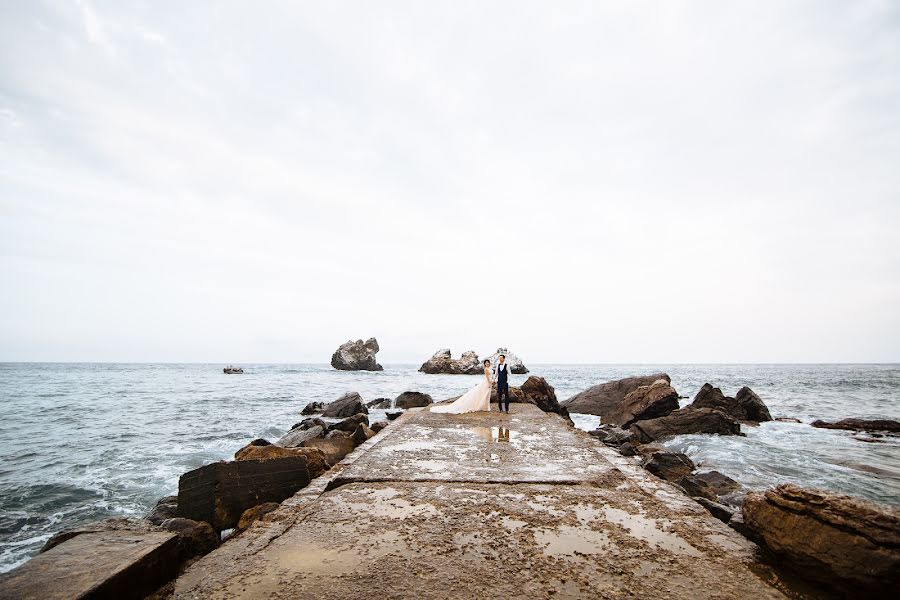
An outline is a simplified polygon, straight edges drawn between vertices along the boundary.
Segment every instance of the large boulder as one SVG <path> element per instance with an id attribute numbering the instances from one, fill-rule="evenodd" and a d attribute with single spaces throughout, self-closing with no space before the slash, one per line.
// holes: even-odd
<path id="1" fill-rule="evenodd" d="M 404 409 L 427 406 L 433 403 L 433 400 L 431 396 L 427 394 L 415 391 L 406 391 L 397 396 L 394 402 L 394 407 Z"/>
<path id="2" fill-rule="evenodd" d="M 554 388 L 542 377 L 529 376 L 521 387 L 509 386 L 510 403 L 524 403 L 533 404 L 545 412 L 557 414 L 566 420 L 569 424 L 573 424 L 567 409 L 561 406 L 556 397 Z M 493 383 L 490 402 L 496 403 L 498 399 L 496 383 Z"/>
<path id="3" fill-rule="evenodd" d="M 351 436 L 356 446 L 360 445 L 376 435 L 376 432 L 371 429 L 365 424 L 361 423 L 356 429 Z"/>
<path id="4" fill-rule="evenodd" d="M 331 465 L 335 465 L 340 462 L 343 458 L 355 448 L 356 444 L 351 434 L 343 432 L 346 436 L 323 438 L 318 438 L 305 441 L 302 445 L 307 448 L 316 448 L 322 451 L 327 462 Z"/>
<path id="5" fill-rule="evenodd" d="M 369 425 L 369 420 L 367 415 L 362 413 L 358 413 L 330 426 L 329 431 L 339 430 L 352 433 L 361 424 Z"/>
<path id="6" fill-rule="evenodd" d="M 748 493 L 742 508 L 743 521 L 753 534 L 777 556 L 807 577 L 841 587 L 855 597 L 894 597 L 900 586 L 900 509 L 878 505 L 834 492 L 800 487 L 792 484 L 783 484 L 769 491 Z"/>
<path id="7" fill-rule="evenodd" d="M 591 414 L 599 416 L 604 420 L 611 411 L 616 410 L 627 394 L 644 385 L 652 385 L 657 379 L 663 379 L 670 383 L 672 379 L 664 372 L 650 375 L 632 377 L 611 381 L 593 386 L 575 395 L 561 403 L 569 412 Z"/>
<path id="8" fill-rule="evenodd" d="M 251 443 L 239 450 L 235 455 L 235 460 L 269 460 L 295 456 L 304 456 L 307 460 L 307 466 L 311 478 L 315 478 L 330 469 L 331 465 L 328 464 L 323 453 L 315 448 L 299 447 L 284 447 L 272 444 L 262 445 L 255 445 Z"/>
<path id="9" fill-rule="evenodd" d="M 324 403 L 322 402 L 314 401 L 307 404 L 301 411 L 301 415 L 305 416 L 313 414 L 321 413 L 324 409 Z"/>
<path id="10" fill-rule="evenodd" d="M 470 375 L 483 373 L 483 365 L 474 351 L 465 351 L 459 359 L 452 359 L 450 349 L 440 349 L 430 359 L 421 365 L 419 371 L 429 374 L 465 374 Z"/>
<path id="11" fill-rule="evenodd" d="M 377 340 L 373 337 L 363 342 L 361 339 L 356 341 L 349 340 L 340 346 L 334 353 L 331 359 L 331 364 L 333 368 L 340 370 L 347 370 L 356 371 L 360 370 L 373 371 L 382 371 L 383 367 L 377 363 L 375 354 L 379 351 L 379 346 Z"/>
<path id="12" fill-rule="evenodd" d="M 323 437 L 327 434 L 327 430 L 319 425 L 306 429 L 299 427 L 293 429 L 283 436 L 277 441 L 277 445 L 287 448 L 301 447 L 305 441 L 312 439 Z"/>
<path id="13" fill-rule="evenodd" d="M 377 398 L 377 399 L 370 401 L 366 403 L 366 407 L 370 409 L 388 409 L 393 407 L 393 401 L 389 398 Z"/>
<path id="14" fill-rule="evenodd" d="M 604 423 L 618 425 L 626 429 L 636 421 L 651 419 L 667 415 L 679 407 L 678 394 L 665 379 L 660 379 L 647 386 L 641 386 L 626 395 L 622 402 L 603 419 Z"/>
<path id="15" fill-rule="evenodd" d="M 368 410 L 361 396 L 356 392 L 349 392 L 337 400 L 327 404 L 324 409 L 322 416 L 326 418 L 344 418 L 352 416 L 358 413 L 368 414 Z"/>
<path id="16" fill-rule="evenodd" d="M 880 419 L 872 420 L 849 418 L 834 422 L 827 422 L 820 420 L 812 421 L 811 426 L 818 428 L 835 429 L 861 431 L 882 431 L 894 433 L 900 433 L 900 422 L 894 420 Z"/>
<path id="17" fill-rule="evenodd" d="M 177 516 L 177 496 L 166 496 L 159 500 L 151 511 L 146 514 L 144 518 L 155 525 L 160 525 L 163 521 Z"/>
<path id="18" fill-rule="evenodd" d="M 677 482 L 683 478 L 691 474 L 695 467 L 694 463 L 684 454 L 664 450 L 654 452 L 643 459 L 642 465 L 646 470 L 660 478 L 672 482 Z"/>
<path id="19" fill-rule="evenodd" d="M 743 387 L 734 398 L 725 396 L 719 388 L 715 388 L 709 383 L 705 383 L 695 397 L 691 405 L 694 408 L 711 408 L 718 409 L 741 421 L 758 422 L 773 420 L 768 409 L 756 393 L 748 387 Z"/>
<path id="20" fill-rule="evenodd" d="M 160 526 L 170 532 L 177 533 L 182 547 L 182 555 L 184 559 L 207 554 L 218 547 L 220 543 L 220 536 L 208 522 L 176 517 L 163 521 Z"/>
<path id="21" fill-rule="evenodd" d="M 725 435 L 741 435 L 739 422 L 734 418 L 720 410 L 711 408 L 699 408 L 687 407 L 676 410 L 665 416 L 633 423 L 629 429 L 634 436 L 635 440 L 641 443 L 646 443 L 677 435 L 703 433 Z"/>
<path id="22" fill-rule="evenodd" d="M 521 359 L 516 355 L 511 353 L 505 348 L 498 348 L 496 352 L 489 357 L 492 365 L 494 368 L 498 364 L 500 354 L 504 355 L 506 364 L 507 364 L 511 374 L 527 374 L 529 371 L 524 365 Z"/>

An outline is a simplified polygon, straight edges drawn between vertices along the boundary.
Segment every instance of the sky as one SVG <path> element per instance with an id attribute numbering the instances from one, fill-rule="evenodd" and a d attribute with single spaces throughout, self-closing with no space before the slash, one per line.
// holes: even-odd
<path id="1" fill-rule="evenodd" d="M 326 362 L 340 342 L 377 336 L 380 363 L 422 362 L 439 348 L 487 354 L 504 345 L 530 363 L 900 362 L 900 3 L 890 1 L 584 2 L 243 2 L 0 0 L 0 361 Z"/>

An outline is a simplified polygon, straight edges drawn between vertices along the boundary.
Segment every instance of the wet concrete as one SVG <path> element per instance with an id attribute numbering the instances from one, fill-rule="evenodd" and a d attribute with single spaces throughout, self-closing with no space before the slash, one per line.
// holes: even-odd
<path id="1" fill-rule="evenodd" d="M 556 417 L 528 405 L 513 405 L 511 414 L 483 413 L 448 415 L 412 410 L 346 458 L 344 462 L 240 535 L 190 567 L 175 583 L 175 598 L 323 598 L 368 597 L 401 598 L 493 598 L 504 595 L 534 598 L 745 598 L 781 598 L 781 594 L 755 575 L 754 546 L 666 483 L 657 479 Z"/>

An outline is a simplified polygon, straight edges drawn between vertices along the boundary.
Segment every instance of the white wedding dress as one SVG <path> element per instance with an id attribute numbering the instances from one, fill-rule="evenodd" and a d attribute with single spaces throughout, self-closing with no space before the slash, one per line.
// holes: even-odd
<path id="1" fill-rule="evenodd" d="M 484 376 L 478 384 L 452 403 L 444 405 L 439 405 L 431 407 L 431 412 L 457 414 L 490 410 L 491 383 L 489 377 L 490 370 L 487 370 Z"/>

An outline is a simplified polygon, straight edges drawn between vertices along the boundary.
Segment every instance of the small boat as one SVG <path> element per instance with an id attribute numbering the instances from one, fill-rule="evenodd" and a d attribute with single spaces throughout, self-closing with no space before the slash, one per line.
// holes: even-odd
<path id="1" fill-rule="evenodd" d="M 235 367 L 230 365 L 223 369 L 224 374 L 243 374 L 243 369 L 239 367 Z"/>

